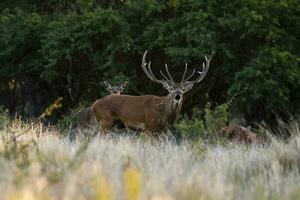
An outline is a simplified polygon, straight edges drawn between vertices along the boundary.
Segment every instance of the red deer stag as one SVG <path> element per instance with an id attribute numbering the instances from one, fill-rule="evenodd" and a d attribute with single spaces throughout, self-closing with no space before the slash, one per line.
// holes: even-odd
<path id="1" fill-rule="evenodd" d="M 91 106 L 86 108 L 85 108 L 77 113 L 75 117 L 76 117 L 76 124 L 77 128 L 87 128 L 98 125 L 97 124 L 97 122 L 94 117 Z M 120 95 L 123 91 L 127 85 L 127 81 L 124 82 L 120 85 L 112 85 L 110 84 L 106 81 L 103 82 L 105 86 L 107 91 L 112 95 Z"/>
<path id="2" fill-rule="evenodd" d="M 163 97 L 152 95 L 143 95 L 139 96 L 123 95 L 118 96 L 114 95 L 106 96 L 98 100 L 92 105 L 92 109 L 97 121 L 99 122 L 101 133 L 102 131 L 105 135 L 115 121 L 119 120 L 124 124 L 126 128 L 130 127 L 152 132 L 161 130 L 168 126 L 172 125 L 175 121 L 181 109 L 183 98 L 183 94 L 192 89 L 193 85 L 202 81 L 208 72 L 210 61 L 206 56 L 203 65 L 202 73 L 198 71 L 199 75 L 195 80 L 191 81 L 190 80 L 195 73 L 194 69 L 189 77 L 185 78 L 187 70 L 187 64 L 185 65 L 185 69 L 180 83 L 176 83 L 175 84 L 166 64 L 165 67 L 168 77 L 161 71 L 160 72 L 163 77 L 162 80 L 157 79 L 154 75 L 151 69 L 151 60 L 147 65 L 146 58 L 147 50 L 142 57 L 142 68 L 149 79 L 157 83 L 162 84 L 164 88 L 168 90 L 169 94 Z"/>

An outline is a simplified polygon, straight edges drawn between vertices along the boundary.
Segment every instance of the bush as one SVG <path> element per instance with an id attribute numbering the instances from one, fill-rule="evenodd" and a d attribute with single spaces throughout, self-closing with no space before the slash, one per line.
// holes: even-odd
<path id="1" fill-rule="evenodd" d="M 62 116 L 62 118 L 58 121 L 57 126 L 60 131 L 64 133 L 65 132 L 71 131 L 74 127 L 75 129 L 76 121 L 76 115 L 83 107 L 84 106 L 80 106 L 76 108 L 71 110 L 70 112 Z"/>
<path id="2" fill-rule="evenodd" d="M 206 106 L 205 111 L 204 119 L 207 131 L 211 133 L 215 133 L 218 131 L 229 122 L 229 103 L 225 103 L 217 106 L 213 109 L 212 110 L 212 106 L 209 102 Z"/>
<path id="3" fill-rule="evenodd" d="M 181 137 L 189 139 L 199 139 L 210 140 L 215 139 L 218 131 L 229 122 L 229 103 L 225 103 L 217 106 L 213 109 L 211 103 L 208 103 L 205 108 L 204 112 L 197 108 L 193 110 L 192 118 L 185 117 L 178 122 L 175 126 L 176 129 L 179 133 Z"/>
<path id="4" fill-rule="evenodd" d="M 300 96 L 296 91 L 300 90 L 300 61 L 299 57 L 288 52 L 277 48 L 262 48 L 247 66 L 245 66 L 244 70 L 236 73 L 235 80 L 231 86 L 229 92 L 230 95 L 237 93 L 241 93 L 237 98 L 236 104 L 242 112 L 249 116 L 255 116 L 256 118 L 261 120 L 265 118 L 269 119 L 275 113 L 289 113 L 294 115 L 300 112 L 298 107 Z"/>

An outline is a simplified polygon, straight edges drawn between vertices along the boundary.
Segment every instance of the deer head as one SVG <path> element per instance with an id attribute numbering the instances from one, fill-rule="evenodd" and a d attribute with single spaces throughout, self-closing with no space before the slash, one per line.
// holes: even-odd
<path id="1" fill-rule="evenodd" d="M 185 69 L 182 77 L 180 82 L 176 83 L 171 75 L 168 68 L 167 64 L 165 64 L 165 70 L 167 74 L 167 77 L 161 70 L 160 73 L 162 75 L 163 79 L 159 80 L 153 73 L 151 69 L 151 60 L 147 65 L 146 61 L 146 57 L 147 51 L 145 51 L 145 52 L 142 59 L 142 67 L 145 73 L 148 77 L 151 80 L 162 85 L 169 93 L 167 97 L 168 97 L 169 102 L 169 109 L 178 111 L 177 112 L 177 114 L 180 110 L 182 105 L 183 99 L 183 95 L 187 92 L 193 88 L 194 84 L 199 83 L 203 80 L 207 73 L 209 69 L 210 59 L 208 59 L 205 55 L 205 62 L 202 67 L 202 71 L 197 71 L 198 76 L 196 79 L 192 80 L 191 79 L 194 75 L 196 71 L 194 69 L 191 74 L 187 77 L 186 78 L 187 68 L 187 62 L 185 65 Z"/>
<path id="2" fill-rule="evenodd" d="M 105 86 L 107 91 L 111 94 L 116 95 L 120 95 L 126 87 L 127 85 L 127 81 L 123 82 L 121 85 L 117 85 L 113 86 L 108 83 L 107 81 L 103 81 L 103 82 Z"/>

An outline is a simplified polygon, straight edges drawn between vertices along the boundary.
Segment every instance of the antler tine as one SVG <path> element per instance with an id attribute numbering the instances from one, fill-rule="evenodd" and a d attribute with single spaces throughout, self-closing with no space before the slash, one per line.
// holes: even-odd
<path id="1" fill-rule="evenodd" d="M 170 79 L 169 81 L 172 81 L 174 83 L 173 79 L 168 69 L 167 63 L 166 65 L 165 63 L 165 68 L 168 75 Z M 167 78 L 167 80 L 168 80 L 168 79 Z"/>
<path id="2" fill-rule="evenodd" d="M 153 73 L 151 67 L 151 62 L 150 60 L 148 67 L 149 72 L 151 76 L 153 79 L 150 79 L 156 82 L 161 83 L 164 81 L 162 80 L 157 79 L 155 75 Z"/>
<path id="3" fill-rule="evenodd" d="M 192 78 L 195 73 L 196 70 L 194 68 L 190 76 L 185 79 L 184 81 L 188 81 L 191 77 Z"/>
<path id="4" fill-rule="evenodd" d="M 157 79 L 152 72 L 151 67 L 151 61 L 149 61 L 148 66 L 149 67 L 145 67 L 147 66 L 147 63 L 145 62 L 147 51 L 148 50 L 146 50 L 143 56 L 142 61 L 142 68 L 145 73 L 148 77 L 149 79 L 155 82 L 162 83 L 162 81 Z"/>
<path id="5" fill-rule="evenodd" d="M 200 74 L 198 78 L 197 78 L 193 81 L 190 82 L 197 83 L 198 83 L 202 81 L 206 75 L 209 69 L 210 61 L 212 59 L 208 59 L 205 55 L 205 64 L 203 61 L 203 65 L 201 73 L 199 70 L 198 73 Z M 186 82 L 190 77 L 191 79 L 191 76 L 187 79 L 186 78 Z"/>
<path id="6" fill-rule="evenodd" d="M 205 55 L 205 65 L 203 61 L 203 63 L 202 72 L 198 72 L 200 75 L 194 82 L 198 83 L 202 81 L 206 75 L 209 69 L 210 61 L 212 59 L 208 59 Z"/>
<path id="7" fill-rule="evenodd" d="M 160 74 L 167 80 L 169 79 L 164 75 L 162 71 L 160 69 Z"/>
<path id="8" fill-rule="evenodd" d="M 149 78 L 152 80 L 152 78 L 148 71 L 146 67 L 147 63 L 146 64 L 145 59 L 147 52 L 147 50 L 146 50 L 143 56 L 142 61 L 142 68 L 145 73 L 148 77 Z"/>
<path id="9" fill-rule="evenodd" d="M 185 69 L 182 77 L 181 82 L 184 82 L 185 77 L 187 70 L 187 63 L 185 63 Z"/>

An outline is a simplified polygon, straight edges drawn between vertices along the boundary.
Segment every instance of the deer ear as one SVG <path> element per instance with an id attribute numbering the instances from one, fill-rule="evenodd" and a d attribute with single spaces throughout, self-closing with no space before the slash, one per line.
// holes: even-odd
<path id="1" fill-rule="evenodd" d="M 103 81 L 104 86 L 107 87 L 109 86 L 107 85 L 109 85 L 107 81 Z"/>
<path id="2" fill-rule="evenodd" d="M 103 81 L 103 83 L 106 88 L 106 91 L 107 89 L 110 93 L 111 89 L 111 85 L 106 81 Z"/>
<path id="3" fill-rule="evenodd" d="M 125 88 L 126 87 L 128 82 L 126 81 L 122 83 L 121 86 L 123 88 Z"/>

